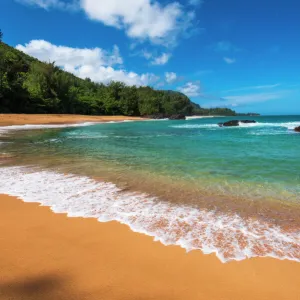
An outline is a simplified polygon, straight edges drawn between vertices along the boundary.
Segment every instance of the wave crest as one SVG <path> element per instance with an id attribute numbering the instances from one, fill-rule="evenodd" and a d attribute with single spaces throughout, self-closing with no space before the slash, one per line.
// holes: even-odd
<path id="1" fill-rule="evenodd" d="M 147 234 L 166 245 L 179 245 L 188 251 L 198 249 L 207 254 L 215 253 L 222 262 L 237 260 L 258 256 L 265 256 L 300 261 L 300 230 L 285 230 L 267 223 L 251 219 L 242 219 L 239 215 L 217 213 L 213 211 L 201 210 L 192 207 L 176 205 L 161 201 L 146 194 L 122 191 L 114 183 L 99 182 L 84 176 L 66 175 L 50 171 L 31 170 L 24 167 L 2 167 L 0 174 L 0 193 L 8 194 L 22 198 L 26 202 L 37 202 L 50 207 L 55 213 L 67 213 L 69 217 L 89 217 L 96 218 L 101 222 L 105 222 L 115 220 L 128 225 L 134 231 Z"/>

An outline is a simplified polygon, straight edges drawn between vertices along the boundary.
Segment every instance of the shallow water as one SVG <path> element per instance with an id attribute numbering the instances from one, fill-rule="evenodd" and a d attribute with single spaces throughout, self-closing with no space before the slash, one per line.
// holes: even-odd
<path id="1" fill-rule="evenodd" d="M 134 230 L 146 233 L 166 244 L 177 244 L 189 250 L 200 249 L 206 253 L 215 252 L 222 261 L 237 260 L 255 256 L 270 256 L 300 261 L 300 135 L 293 132 L 293 128 L 300 125 L 300 115 L 279 117 L 254 117 L 259 123 L 232 128 L 219 128 L 217 122 L 225 122 L 228 118 L 195 119 L 187 121 L 159 121 L 112 123 L 75 127 L 41 129 L 27 127 L 25 131 L 0 129 L 0 152 L 4 153 L 0 179 L 1 185 L 0 192 L 14 194 L 28 201 L 36 201 L 51 206 L 54 211 L 64 211 L 72 215 L 97 217 L 100 221 L 115 220 L 128 224 Z M 75 174 L 69 178 L 61 174 Z M 27 168 L 13 167 L 22 165 Z"/>

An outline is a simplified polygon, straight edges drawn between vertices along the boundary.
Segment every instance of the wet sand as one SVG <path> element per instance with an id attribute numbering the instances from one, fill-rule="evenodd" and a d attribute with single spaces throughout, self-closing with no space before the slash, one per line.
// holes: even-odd
<path id="1" fill-rule="evenodd" d="M 0 114 L 0 126 L 16 125 L 35 124 L 33 125 L 42 124 L 68 124 L 88 122 L 103 122 L 114 121 L 135 120 L 143 120 L 139 117 L 115 116 L 101 116 L 79 115 L 57 114 Z"/>
<path id="2" fill-rule="evenodd" d="M 204 255 L 199 251 L 187 253 L 178 246 L 166 246 L 154 241 L 150 237 L 132 232 L 129 228 L 116 222 L 100 223 L 94 219 L 68 218 L 63 214 L 54 214 L 47 208 L 34 203 L 24 203 L 18 199 L 0 194 L 0 299 L 52 299 L 107 299 L 111 300 L 156 299 L 163 300 L 172 299 L 239 300 L 300 300 L 300 263 L 267 258 L 260 258 L 222 264 L 214 255 Z"/>

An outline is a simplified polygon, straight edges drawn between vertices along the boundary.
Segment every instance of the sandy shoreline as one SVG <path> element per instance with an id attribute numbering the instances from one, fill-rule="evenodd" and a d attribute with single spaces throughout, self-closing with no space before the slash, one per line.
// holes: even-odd
<path id="1" fill-rule="evenodd" d="M 99 122 L 122 121 L 129 120 L 133 121 L 144 120 L 147 118 L 138 117 L 122 116 L 101 116 L 81 115 L 59 114 L 0 114 L 0 126 L 23 125 L 53 125 L 72 124 L 88 122 Z M 187 117 L 187 121 L 188 120 L 207 118 L 213 118 L 218 116 L 193 116 Z"/>
<path id="2" fill-rule="evenodd" d="M 88 122 L 105 122 L 113 121 L 136 120 L 143 120 L 143 118 L 138 117 L 116 116 L 101 116 L 79 115 L 55 114 L 0 114 L 0 126 L 21 125 L 25 125 L 32 124 L 30 125 L 49 124 L 68 124 Z"/>
<path id="3" fill-rule="evenodd" d="M 65 214 L 53 214 L 48 207 L 41 207 L 35 203 L 24 203 L 19 199 L 5 195 L 0 196 L 0 300 L 15 299 L 72 299 L 107 299 L 111 300 L 154 299 L 162 300 L 169 299 L 191 300 L 195 299 L 220 300 L 300 300 L 300 263 L 267 258 L 259 258 L 222 264 L 215 255 L 204 255 L 199 250 L 187 254 L 184 249 L 177 246 L 165 246 L 148 236 L 132 232 L 129 228 L 116 222 L 100 223 L 93 219 L 67 218 Z M 0 114 L 0 126 L 33 124 L 73 124 L 87 122 L 100 122 L 134 120 L 141 120 L 141 118 L 118 116 L 46 115 Z"/>
<path id="4" fill-rule="evenodd" d="M 300 299 L 300 264 L 292 261 L 283 261 L 267 258 L 253 259 L 223 264 L 213 255 L 204 255 L 199 251 L 194 251 L 188 254 L 178 246 L 165 246 L 154 241 L 150 237 L 130 231 L 128 227 L 115 222 L 100 223 L 93 219 L 68 218 L 63 214 L 53 214 L 48 207 L 41 207 L 37 204 L 25 203 L 13 197 L 1 195 L 0 200 L 0 278 L 0 299 L 98 299 L 164 299 L 253 300 Z"/>

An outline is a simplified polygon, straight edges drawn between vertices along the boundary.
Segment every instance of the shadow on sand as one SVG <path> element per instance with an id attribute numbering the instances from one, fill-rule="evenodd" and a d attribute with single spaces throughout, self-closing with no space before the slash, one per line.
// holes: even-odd
<path id="1" fill-rule="evenodd" d="M 0 283 L 0 299 L 6 300 L 11 299 L 22 299 L 26 300 L 33 299 L 37 300 L 72 299 L 80 299 L 71 294 L 67 292 L 65 285 L 65 279 L 58 275 L 50 274 L 23 279 L 16 279 L 13 281 L 2 283 Z"/>
<path id="2" fill-rule="evenodd" d="M 86 300 L 94 299 L 101 300 L 148 300 L 151 298 L 138 295 L 133 292 L 129 299 L 126 294 L 120 297 L 120 293 L 115 293 L 114 289 L 118 289 L 117 287 L 109 286 L 103 287 L 98 290 L 90 291 L 87 293 L 78 292 L 72 281 L 68 281 L 67 278 L 60 275 L 52 274 L 47 274 L 24 279 L 17 278 L 14 281 L 0 282 L 0 300 Z M 170 295 L 164 295 L 162 298 L 161 295 L 150 299 L 158 299 L 171 300 Z"/>

